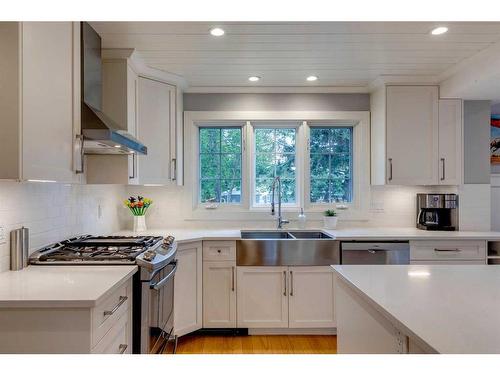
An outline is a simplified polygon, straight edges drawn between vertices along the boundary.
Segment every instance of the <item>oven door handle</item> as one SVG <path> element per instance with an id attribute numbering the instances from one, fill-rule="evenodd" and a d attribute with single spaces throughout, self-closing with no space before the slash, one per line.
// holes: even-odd
<path id="1" fill-rule="evenodd" d="M 162 288 L 169 280 L 175 274 L 177 267 L 177 260 L 174 261 L 169 264 L 173 264 L 174 266 L 172 270 L 162 279 L 156 283 L 154 283 L 150 284 L 150 289 L 158 290 Z"/>

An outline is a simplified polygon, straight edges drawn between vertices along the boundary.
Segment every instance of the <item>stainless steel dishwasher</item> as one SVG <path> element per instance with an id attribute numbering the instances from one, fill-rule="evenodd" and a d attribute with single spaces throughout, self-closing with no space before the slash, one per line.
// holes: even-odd
<path id="1" fill-rule="evenodd" d="M 341 242 L 341 264 L 377 265 L 378 264 L 409 264 L 409 254 L 410 250 L 408 242 L 395 241 L 379 242 L 374 242 L 355 241 L 351 242 Z"/>

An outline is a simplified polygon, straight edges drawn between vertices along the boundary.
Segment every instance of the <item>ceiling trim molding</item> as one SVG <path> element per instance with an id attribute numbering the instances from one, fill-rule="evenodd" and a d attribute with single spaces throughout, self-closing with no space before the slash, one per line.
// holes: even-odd
<path id="1" fill-rule="evenodd" d="M 183 91 L 187 93 L 345 93 L 369 93 L 367 86 L 316 86 L 312 87 L 302 86 L 258 86 L 254 87 L 238 86 L 191 86 Z"/>
<path id="2" fill-rule="evenodd" d="M 435 85 L 439 82 L 436 76 L 428 75 L 417 76 L 411 75 L 381 75 L 374 80 L 367 86 L 370 93 L 385 85 Z"/>
<path id="3" fill-rule="evenodd" d="M 107 61 L 127 59 L 132 68 L 137 74 L 148 78 L 152 78 L 163 82 L 173 84 L 185 91 L 188 86 L 187 82 L 184 77 L 148 66 L 138 52 L 134 49 L 112 49 L 106 48 L 102 50 L 102 59 Z"/>

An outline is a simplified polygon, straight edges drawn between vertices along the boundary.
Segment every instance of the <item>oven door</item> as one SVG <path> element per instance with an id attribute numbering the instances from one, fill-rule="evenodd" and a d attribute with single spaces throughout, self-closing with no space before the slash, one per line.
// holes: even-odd
<path id="1" fill-rule="evenodd" d="M 174 278 L 177 267 L 177 261 L 173 261 L 166 266 L 154 275 L 149 283 L 150 303 L 150 315 L 149 319 L 150 339 L 150 348 L 149 353 L 153 354 L 169 352 L 173 352 L 175 347 L 171 350 L 167 347 L 173 340 L 173 321 L 174 299 Z"/>

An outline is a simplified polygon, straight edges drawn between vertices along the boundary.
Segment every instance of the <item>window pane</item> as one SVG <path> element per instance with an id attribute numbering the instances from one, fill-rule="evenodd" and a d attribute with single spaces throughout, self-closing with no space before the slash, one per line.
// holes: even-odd
<path id="1" fill-rule="evenodd" d="M 320 128 L 311 128 L 310 135 L 310 201 L 313 203 L 329 203 L 337 201 L 352 201 L 352 136 L 353 132 L 352 127 L 322 127 Z"/>
<path id="2" fill-rule="evenodd" d="M 272 179 L 258 178 L 256 179 L 255 188 L 255 204 L 269 204 L 271 201 L 271 188 L 273 180 Z"/>
<path id="3" fill-rule="evenodd" d="M 276 170 L 275 175 L 284 178 L 295 178 L 295 155 L 285 154 L 276 154 Z"/>
<path id="4" fill-rule="evenodd" d="M 274 152 L 274 129 L 255 129 L 255 146 L 256 152 Z"/>
<path id="5" fill-rule="evenodd" d="M 265 154 L 256 154 L 256 164 L 255 162 L 256 176 L 258 178 L 273 178 L 275 169 L 274 154 L 263 153 Z"/>
<path id="6" fill-rule="evenodd" d="M 241 203 L 241 180 L 221 180 L 221 202 L 226 203 Z"/>
<path id="7" fill-rule="evenodd" d="M 241 128 L 226 128 L 221 130 L 222 131 L 221 138 L 221 153 L 241 153 Z"/>
<path id="8" fill-rule="evenodd" d="M 316 178 L 311 180 L 311 202 L 316 203 L 330 203 L 329 186 L 329 179 L 318 179 Z"/>
<path id="9" fill-rule="evenodd" d="M 241 179 L 241 154 L 221 154 L 221 178 L 232 179 Z"/>
<path id="10" fill-rule="evenodd" d="M 276 129 L 276 153 L 295 153 L 295 129 Z"/>
<path id="11" fill-rule="evenodd" d="M 296 184 L 295 179 L 283 179 L 281 180 L 282 190 L 282 203 L 295 203 L 295 188 Z"/>
<path id="12" fill-rule="evenodd" d="M 241 203 L 241 172 L 242 129 L 234 127 L 229 128 L 225 127 L 200 127 L 199 132 L 199 157 L 200 179 L 199 183 L 200 195 L 200 202 L 235 203 Z"/>
<path id="13" fill-rule="evenodd" d="M 200 137 L 200 153 L 213 153 L 220 152 L 220 129 L 216 128 L 201 128 L 199 133 Z"/>
<path id="14" fill-rule="evenodd" d="M 202 180 L 200 186 L 201 187 L 200 192 L 200 198 L 201 202 L 218 202 L 220 201 L 219 186 L 219 181 L 217 180 Z"/>
<path id="15" fill-rule="evenodd" d="M 330 173 L 330 155 L 316 154 L 311 153 L 310 158 L 310 168 L 311 178 L 328 178 Z"/>
<path id="16" fill-rule="evenodd" d="M 219 163 L 220 161 L 218 156 L 214 157 L 214 154 L 200 154 L 200 175 L 201 179 L 214 178 L 219 177 L 219 167 L 220 169 Z"/>
<path id="17" fill-rule="evenodd" d="M 282 203 L 296 203 L 296 167 L 295 163 L 296 143 L 296 128 L 258 128 L 254 130 L 255 138 L 255 188 L 254 203 L 258 205 L 266 205 L 270 203 L 271 199 L 271 186 L 275 177 L 281 177 L 282 183 Z"/>

